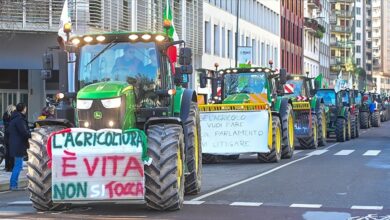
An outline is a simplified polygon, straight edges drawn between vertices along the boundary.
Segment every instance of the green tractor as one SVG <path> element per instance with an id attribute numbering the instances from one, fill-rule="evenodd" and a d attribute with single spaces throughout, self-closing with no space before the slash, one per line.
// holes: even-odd
<path id="1" fill-rule="evenodd" d="M 40 211 L 58 210 L 68 208 L 70 204 L 89 203 L 145 203 L 149 208 L 157 210 L 176 210 L 182 207 L 185 194 L 196 194 L 200 192 L 202 171 L 202 155 L 200 123 L 196 91 L 186 88 L 187 76 L 192 73 L 192 58 L 191 49 L 184 47 L 180 48 L 179 67 L 175 67 L 177 55 L 176 46 L 184 44 L 184 41 L 174 41 L 165 33 L 139 33 L 117 32 L 104 34 L 88 34 L 81 36 L 73 36 L 66 44 L 67 53 L 59 53 L 71 59 L 60 60 L 60 77 L 67 90 L 58 95 L 57 119 L 38 121 L 30 139 L 28 174 L 30 198 L 34 207 Z M 44 58 L 46 68 L 49 72 L 53 57 L 46 54 Z"/>
<path id="2" fill-rule="evenodd" d="M 371 93 L 364 93 L 362 99 L 362 104 L 360 108 L 360 122 L 361 128 L 365 129 L 373 127 L 380 127 L 381 123 L 381 112 L 383 115 L 383 111 L 379 94 Z"/>
<path id="3" fill-rule="evenodd" d="M 335 89 L 318 89 L 316 93 L 317 97 L 321 97 L 326 107 L 327 117 L 328 130 L 327 134 L 328 138 L 332 132 L 336 135 L 336 141 L 343 142 L 352 139 L 352 129 L 356 129 L 354 131 L 356 134 L 357 125 L 356 121 L 355 114 L 351 113 L 351 96 L 349 90 L 342 90 L 336 93 Z"/>
<path id="4" fill-rule="evenodd" d="M 277 96 L 282 92 L 286 77 L 286 73 L 283 69 L 279 73 L 269 68 L 242 68 L 224 69 L 218 71 L 209 78 L 204 71 L 200 75 L 201 88 L 206 88 L 208 80 L 212 80 L 212 99 L 209 104 L 199 105 L 201 121 L 202 133 L 203 161 L 210 163 L 218 162 L 222 158 L 237 159 L 240 154 L 256 153 L 259 161 L 264 162 L 278 162 L 283 158 L 292 158 L 294 151 L 294 116 L 290 100 L 286 97 Z M 221 86 L 221 97 L 215 96 L 216 86 Z"/>
<path id="5" fill-rule="evenodd" d="M 327 124 L 326 117 L 325 106 L 321 98 L 315 95 L 314 78 L 310 78 L 303 75 L 289 75 L 286 83 L 284 87 L 285 96 L 292 100 L 292 105 L 295 116 L 295 122 L 294 127 L 296 135 L 301 147 L 307 149 L 316 149 L 317 147 L 326 145 Z"/>

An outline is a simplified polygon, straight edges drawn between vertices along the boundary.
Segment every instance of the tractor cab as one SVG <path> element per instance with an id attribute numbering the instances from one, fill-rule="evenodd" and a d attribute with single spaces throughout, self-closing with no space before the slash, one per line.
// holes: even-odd
<path id="1" fill-rule="evenodd" d="M 302 75 L 289 75 L 287 79 L 287 80 L 285 88 L 289 86 L 293 88 L 293 90 L 292 94 L 298 99 L 307 100 L 312 96 L 314 95 L 312 91 L 314 91 L 314 88 L 311 79 Z"/>

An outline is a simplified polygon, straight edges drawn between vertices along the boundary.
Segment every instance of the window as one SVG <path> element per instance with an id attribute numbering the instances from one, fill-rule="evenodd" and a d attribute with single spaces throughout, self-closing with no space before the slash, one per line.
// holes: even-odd
<path id="1" fill-rule="evenodd" d="M 206 21 L 205 21 L 205 53 L 209 53 L 210 55 L 211 51 L 211 29 L 210 22 Z"/>
<path id="2" fill-rule="evenodd" d="M 261 58 L 262 60 L 261 65 L 264 66 L 266 65 L 266 57 L 265 48 L 265 44 L 263 41 L 261 44 Z"/>
<path id="3" fill-rule="evenodd" d="M 222 57 L 226 57 L 226 38 L 225 27 L 223 27 L 222 30 Z"/>
<path id="4" fill-rule="evenodd" d="M 356 26 L 359 27 L 361 27 L 361 20 L 357 20 L 356 22 Z"/>
<path id="5" fill-rule="evenodd" d="M 359 15 L 361 14 L 361 8 L 360 7 L 356 7 L 356 14 Z"/>
<path id="6" fill-rule="evenodd" d="M 220 34 L 219 27 L 218 25 L 214 25 L 214 55 L 220 55 Z"/>
<path id="7" fill-rule="evenodd" d="M 356 47 L 356 53 L 361 53 L 361 47 L 362 46 L 358 45 Z"/>
<path id="8" fill-rule="evenodd" d="M 361 33 L 356 33 L 356 40 L 361 40 Z"/>
<path id="9" fill-rule="evenodd" d="M 228 49 L 227 52 L 227 56 L 228 58 L 232 58 L 233 50 L 233 35 L 231 30 L 228 30 L 227 33 L 227 37 L 228 37 L 227 41 L 227 45 Z"/>

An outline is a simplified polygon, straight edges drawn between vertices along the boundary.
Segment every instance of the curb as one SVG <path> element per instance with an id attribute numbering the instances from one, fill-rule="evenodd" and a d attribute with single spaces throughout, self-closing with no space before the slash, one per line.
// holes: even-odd
<path id="1" fill-rule="evenodd" d="M 7 191 L 9 191 L 9 181 L 5 182 L 0 183 L 0 192 Z M 28 184 L 28 180 L 25 178 L 21 179 L 19 179 L 19 181 L 18 185 L 20 188 L 24 188 L 27 187 Z"/>

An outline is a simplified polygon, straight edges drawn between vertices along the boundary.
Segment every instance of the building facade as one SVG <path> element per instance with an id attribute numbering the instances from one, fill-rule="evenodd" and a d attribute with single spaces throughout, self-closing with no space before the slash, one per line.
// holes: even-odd
<path id="1" fill-rule="evenodd" d="M 390 19 L 389 15 L 390 3 L 385 0 L 372 0 L 372 35 L 373 57 L 373 78 L 375 86 L 375 89 L 377 92 L 390 94 L 390 54 Z"/>
<path id="2" fill-rule="evenodd" d="M 320 45 L 319 49 L 320 53 L 320 72 L 324 77 L 324 78 L 329 85 L 330 81 L 330 42 L 331 30 L 330 26 L 331 8 L 330 1 L 328 0 L 321 0 L 322 9 L 320 15 L 321 16 L 317 19 L 320 25 L 324 28 L 325 32 L 323 35 L 322 39 L 320 41 Z"/>
<path id="3" fill-rule="evenodd" d="M 206 69 L 214 69 L 217 62 L 220 68 L 226 68 L 235 67 L 235 51 L 237 27 L 237 7 L 239 10 L 238 39 L 237 43 L 239 47 L 248 47 L 252 48 L 252 66 L 268 66 L 269 59 L 273 61 L 275 67 L 279 67 L 280 59 L 280 31 L 279 27 L 280 15 L 280 10 L 278 1 L 244 0 L 224 0 L 220 1 L 212 0 L 205 0 L 203 8 L 204 28 L 204 53 L 202 57 L 202 67 Z"/>
<path id="4" fill-rule="evenodd" d="M 58 64 L 54 63 L 53 77 L 45 81 L 40 78 L 40 74 L 42 67 L 42 55 L 49 47 L 58 46 L 57 40 L 57 32 L 59 28 L 60 17 L 63 6 L 65 0 L 37 1 L 38 0 L 24 1 L 2 0 L 0 4 L 0 59 L 0 114 L 4 111 L 7 105 L 22 102 L 27 103 L 29 108 L 29 120 L 35 120 L 45 105 L 45 95 L 53 95 L 59 91 L 59 77 Z M 68 7 L 73 26 L 74 34 L 81 34 L 91 32 L 131 31 L 150 31 L 155 32 L 163 30 L 163 12 L 166 2 L 165 0 L 148 0 L 144 1 L 128 0 L 69 0 Z M 178 0 L 171 0 L 175 28 L 180 38 L 186 40 L 186 46 L 193 48 L 193 63 L 195 68 L 200 68 L 203 49 L 203 0 L 182 1 Z"/>
<path id="5" fill-rule="evenodd" d="M 331 23 L 331 37 L 330 42 L 331 52 L 330 69 L 331 73 L 330 77 L 331 81 L 331 85 L 334 85 L 336 79 L 341 72 L 344 79 L 348 79 L 348 77 L 354 73 L 353 65 L 355 61 L 354 56 L 355 56 L 354 35 L 355 33 L 354 28 L 355 12 L 354 14 L 355 6 L 355 0 L 331 0 L 331 9 L 332 13 L 330 21 Z"/>
<path id="6" fill-rule="evenodd" d="M 303 34 L 304 38 L 303 42 L 304 56 L 304 73 L 311 77 L 315 77 L 319 75 L 320 71 L 320 38 L 323 38 L 323 33 L 320 29 L 322 28 L 318 21 L 322 8 L 322 3 L 318 0 L 304 0 L 304 32 Z"/>
<path id="7" fill-rule="evenodd" d="M 301 74 L 304 72 L 303 61 L 303 35 L 304 13 L 304 1 L 300 0 L 299 1 L 293 0 L 281 0 L 280 3 L 281 26 L 280 24 L 281 36 L 280 50 L 281 52 L 281 68 L 285 68 L 289 74 Z"/>

